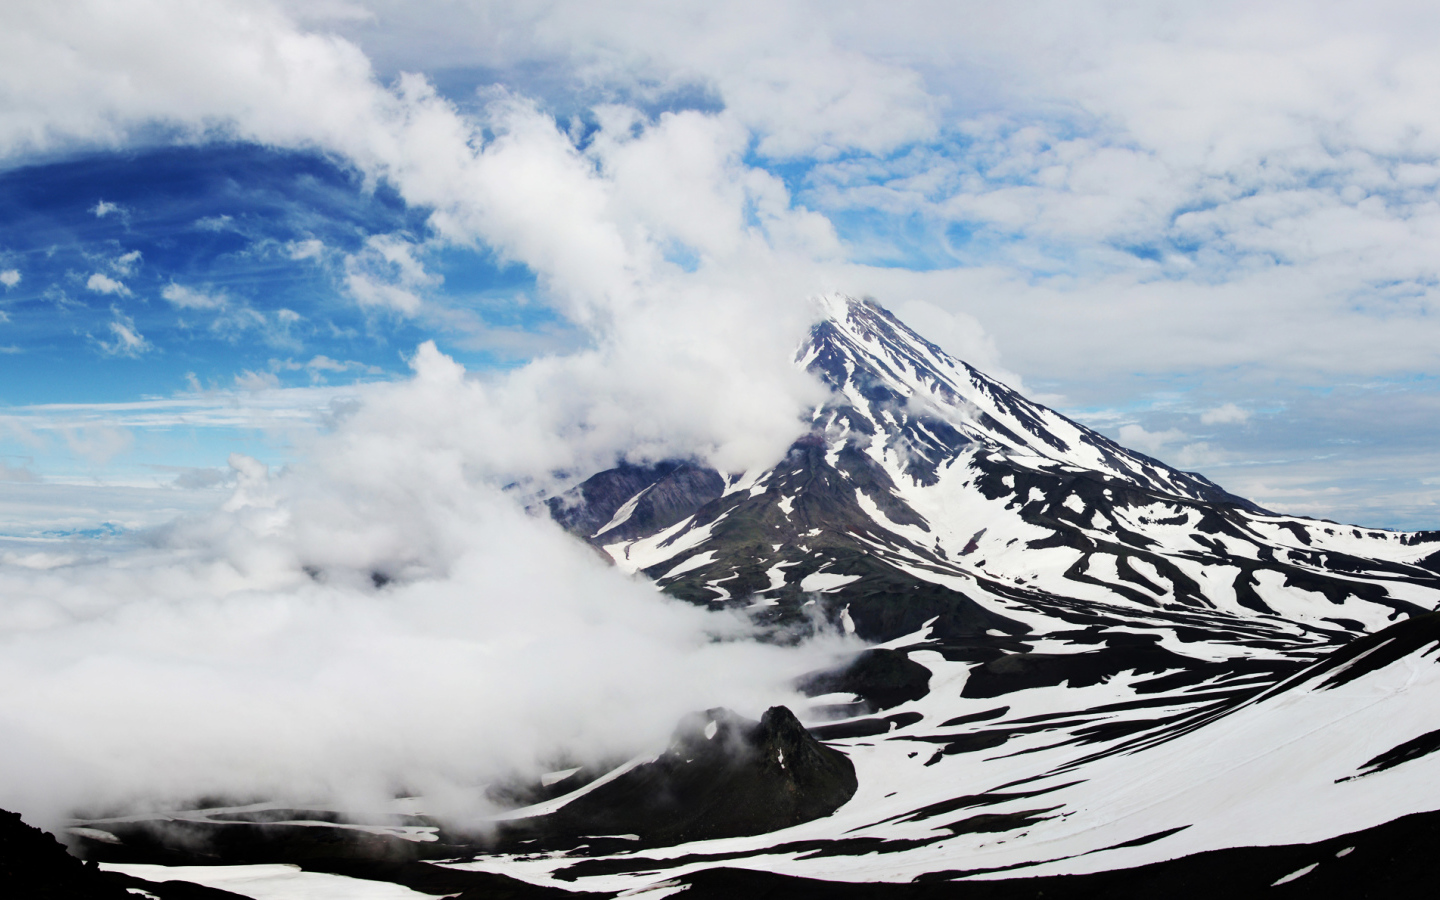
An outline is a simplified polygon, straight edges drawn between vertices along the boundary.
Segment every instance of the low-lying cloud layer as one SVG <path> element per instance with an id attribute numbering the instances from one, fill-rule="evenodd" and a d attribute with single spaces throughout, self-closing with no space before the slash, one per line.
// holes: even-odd
<path id="1" fill-rule="evenodd" d="M 667 599 L 645 580 L 625 577 L 552 523 L 522 508 L 523 491 L 504 491 L 502 473 L 525 475 L 526 423 L 508 423 L 490 397 L 504 389 L 465 378 L 463 370 L 428 345 L 418 351 L 413 381 L 378 387 L 360 408 L 309 448 L 306 459 L 281 474 L 246 456 L 232 459 L 238 486 L 221 510 L 182 518 L 127 552 L 83 560 L 35 553 L 0 567 L 0 807 L 43 817 L 180 803 L 206 796 L 332 803 L 373 813 L 398 791 L 422 792 L 435 811 L 466 820 L 485 813 L 484 782 L 514 772 L 537 774 L 567 758 L 597 760 L 654 748 L 685 712 L 722 704 L 755 715 L 769 704 L 794 700 L 788 679 L 834 658 L 840 639 L 824 638 L 789 648 L 757 642 L 747 621 Z M 537 480 L 554 455 L 529 461 Z"/>

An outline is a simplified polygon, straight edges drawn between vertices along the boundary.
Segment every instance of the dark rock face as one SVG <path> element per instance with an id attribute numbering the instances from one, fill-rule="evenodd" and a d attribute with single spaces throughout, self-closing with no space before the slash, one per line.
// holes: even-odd
<path id="1" fill-rule="evenodd" d="M 1119 673 L 1132 670 L 1141 674 L 1158 674 L 1171 670 L 1183 670 L 1194 666 L 1195 661 L 1170 652 L 1152 643 L 1137 643 L 1072 654 L 1016 653 L 1003 656 L 973 668 L 961 694 L 968 698 L 989 698 L 1024 689 L 1068 683 L 1072 688 L 1098 684 Z"/>
<path id="2" fill-rule="evenodd" d="M 568 530 L 586 540 L 598 537 L 602 543 L 633 539 L 673 525 L 722 495 L 726 483 L 719 473 L 684 461 L 670 460 L 647 466 L 627 464 L 596 474 L 562 496 L 551 498 L 547 503 L 552 517 Z M 605 528 L 621 509 L 632 499 L 634 506 L 628 517 L 611 528 Z"/>
<path id="3" fill-rule="evenodd" d="M 808 696 L 818 696 L 831 693 L 852 693 L 860 696 L 866 707 L 864 713 L 889 709 L 907 701 L 920 699 L 928 693 L 931 674 L 928 668 L 911 660 L 904 652 L 887 649 L 870 649 L 862 652 L 842 668 L 808 674 L 800 679 L 797 687 Z"/>
<path id="4" fill-rule="evenodd" d="M 689 718 L 677 728 L 669 748 L 657 758 L 578 798 L 554 814 L 526 822 L 506 837 L 522 840 L 540 835 L 545 843 L 588 836 L 636 835 L 646 844 L 663 844 L 765 833 L 829 815 L 851 798 L 858 786 L 853 766 L 845 755 L 816 741 L 788 709 L 780 706 L 770 708 L 758 723 L 719 708 Z"/>
<path id="5" fill-rule="evenodd" d="M 19 814 L 0 810 L 0 896 L 11 898 L 34 898 L 38 900 L 129 900 L 135 896 L 111 882 L 97 869 L 70 855 L 54 836 L 24 823 Z"/>

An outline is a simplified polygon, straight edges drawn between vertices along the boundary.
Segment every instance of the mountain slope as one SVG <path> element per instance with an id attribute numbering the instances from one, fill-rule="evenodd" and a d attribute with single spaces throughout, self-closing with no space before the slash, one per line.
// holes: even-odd
<path id="1" fill-rule="evenodd" d="M 1341 859 L 1382 860 L 1386 834 L 1417 842 L 1440 822 L 1440 613 L 1440 531 L 1398 534 L 1270 513 L 1203 478 L 1126 449 L 948 356 L 874 303 L 832 296 L 795 361 L 833 389 L 781 462 L 759 472 L 719 473 L 687 460 L 618 465 L 547 501 L 550 516 L 626 571 L 641 573 L 670 595 L 709 607 L 743 609 L 781 642 L 833 626 L 872 645 L 846 667 L 800 680 L 813 703 L 797 712 L 809 736 L 782 709 L 766 716 L 791 727 L 784 741 L 759 740 L 742 760 L 713 756 L 716 710 L 701 733 L 607 772 L 569 773 L 496 822 L 488 843 L 421 816 L 352 834 L 338 817 L 239 827 L 230 819 L 274 811 L 199 810 L 166 817 L 189 834 L 231 835 L 254 860 L 289 841 L 292 853 L 377 853 L 569 891 L 693 890 L 695 896 L 764 889 L 823 897 L 826 882 L 891 882 L 883 896 L 1028 896 L 1029 886 L 1064 897 L 1124 884 L 1122 869 L 1146 886 L 1181 877 L 1193 895 L 1231 886 L 1301 885 L 1316 865 L 1361 879 L 1358 861 Z M 83 823 L 120 837 L 89 848 L 117 859 L 149 858 L 155 826 L 117 820 Z M 785 770 L 803 756 L 815 772 Z M 1424 874 L 1412 864 L 1402 880 L 1411 885 Z M 1217 859 L 1239 868 L 1208 875 Z"/>
<path id="2" fill-rule="evenodd" d="M 1438 533 L 1393 533 L 1280 515 L 1230 494 L 1212 482 L 1132 451 L 1022 396 L 934 347 L 874 303 L 834 297 L 796 359 L 834 390 L 780 464 L 764 471 L 725 475 L 680 462 L 602 472 L 551 506 L 556 518 L 627 570 L 642 572 L 668 593 L 694 603 L 745 608 L 783 640 L 823 619 L 928 670 L 923 696 L 885 708 L 831 679 L 809 715 L 815 733 L 852 756 L 860 782 L 856 797 L 830 817 L 763 837 L 687 845 L 659 854 L 543 862 L 511 860 L 521 877 L 617 889 L 722 863 L 810 877 L 902 881 L 938 871 L 968 877 L 1096 871 L 1251 843 L 1311 842 L 1440 806 L 1413 788 L 1436 773 L 1422 736 L 1440 728 L 1402 691 L 1440 690 L 1440 675 L 1426 654 L 1440 592 Z M 1407 650 L 1341 687 L 1320 681 L 1376 641 Z M 1350 787 L 1389 774 L 1397 787 Z"/>

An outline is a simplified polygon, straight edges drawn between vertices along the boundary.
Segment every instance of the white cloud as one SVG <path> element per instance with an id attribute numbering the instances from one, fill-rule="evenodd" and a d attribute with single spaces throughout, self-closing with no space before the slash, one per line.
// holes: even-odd
<path id="1" fill-rule="evenodd" d="M 1199 418 L 1203 424 L 1236 424 L 1246 422 L 1252 414 L 1247 410 L 1242 408 L 1233 403 L 1226 403 L 1218 407 L 1202 412 Z"/>
<path id="2" fill-rule="evenodd" d="M 759 136 L 758 152 L 779 158 L 857 151 L 881 153 L 937 134 L 944 101 L 931 93 L 910 52 L 895 52 L 897 32 L 907 45 L 927 29 L 959 40 L 979 16 L 954 9 L 904 9 L 865 3 L 829 4 L 806 2 L 760 5 L 745 0 L 692 6 L 643 1 L 594 5 L 570 2 L 540 6 L 479 2 L 440 11 L 386 0 L 373 0 L 364 6 L 375 12 L 372 20 L 334 24 L 393 69 L 415 71 L 434 66 L 480 66 L 507 68 L 527 61 L 580 89 L 597 84 L 612 86 L 642 101 L 669 94 L 709 94 L 721 102 L 736 121 Z"/>
<path id="3" fill-rule="evenodd" d="M 250 370 L 245 370 L 235 376 L 234 381 L 236 389 L 250 392 L 277 389 L 280 385 L 279 379 L 275 374 L 267 372 L 257 372 Z"/>
<path id="4" fill-rule="evenodd" d="M 130 291 L 123 283 L 102 273 L 93 273 L 86 282 L 87 289 L 94 292 L 106 294 L 129 295 Z"/>
<path id="5" fill-rule="evenodd" d="M 194 222 L 194 227 L 200 230 L 220 232 L 230 229 L 233 223 L 233 217 L 229 215 L 217 215 L 219 216 L 206 217 L 198 219 Z"/>
<path id="6" fill-rule="evenodd" d="M 323 242 L 317 239 L 308 239 L 289 242 L 286 246 L 289 257 L 293 260 L 312 259 L 320 257 L 326 249 Z"/>
<path id="7" fill-rule="evenodd" d="M 383 375 L 385 371 L 378 367 L 358 361 L 351 360 L 339 361 L 324 355 L 317 355 L 305 362 L 288 361 L 282 362 L 272 361 L 272 366 L 279 366 L 292 371 L 302 370 L 307 371 L 314 382 L 320 383 L 324 381 L 326 373 L 338 374 L 353 372 L 376 376 Z"/>
<path id="8" fill-rule="evenodd" d="M 16 482 L 27 483 L 37 481 L 36 475 L 26 465 L 12 466 L 0 458 L 0 482 Z"/>
<path id="9" fill-rule="evenodd" d="M 2 285 L 8 290 L 18 285 L 21 280 L 21 274 L 17 269 L 0 270 L 0 285 Z"/>
<path id="10" fill-rule="evenodd" d="M 153 349 L 153 345 L 137 330 L 133 319 L 116 310 L 111 310 L 115 318 L 108 325 L 108 330 L 112 336 L 112 340 L 96 339 L 96 343 L 106 355 L 114 356 L 137 357 Z"/>
<path id="11" fill-rule="evenodd" d="M 369 237 L 360 253 L 348 255 L 345 260 L 345 286 L 360 306 L 389 308 L 402 314 L 411 315 L 419 311 L 422 301 L 420 293 L 440 282 L 440 278 L 427 272 L 417 255 L 417 245 L 403 238 L 393 235 L 376 235 Z"/>
<path id="12" fill-rule="evenodd" d="M 586 759 L 630 753 L 663 741 L 681 713 L 722 704 L 754 715 L 773 702 L 793 702 L 787 679 L 832 658 L 833 642 L 789 648 L 713 638 L 747 633 L 741 621 L 671 600 L 606 565 L 547 520 L 527 513 L 480 473 L 497 464 L 493 419 L 471 423 L 462 413 L 487 407 L 490 390 L 428 346 L 417 353 L 412 381 L 366 388 L 366 403 L 313 443 L 309 459 L 280 474 L 254 458 L 232 456 L 235 490 L 225 510 L 177 522 L 144 554 L 74 563 L 59 575 L 42 567 L 0 566 L 0 592 L 28 599 L 23 623 L 0 615 L 0 630 L 26 626 L 30 653 L 5 659 L 0 761 L 25 779 L 0 779 L 0 805 L 54 818 L 77 805 L 181 802 L 202 795 L 262 795 L 374 808 L 401 786 L 426 793 L 433 810 L 465 820 L 487 810 L 473 788 L 507 771 L 543 772 L 546 761 L 566 752 Z M 416 692 L 415 684 L 449 684 L 445 692 Z M 374 571 L 393 579 L 377 590 Z"/>
<path id="13" fill-rule="evenodd" d="M 142 253 L 138 250 L 133 250 L 122 255 L 110 261 L 111 267 L 121 274 L 127 276 L 133 273 L 142 257 Z"/>
<path id="14" fill-rule="evenodd" d="M 121 213 L 125 210 L 115 203 L 108 202 L 101 199 L 89 210 L 98 218 L 103 218 L 113 213 Z"/>
<path id="15" fill-rule="evenodd" d="M 172 282 L 164 287 L 161 292 L 161 297 L 179 309 L 206 310 L 221 309 L 227 305 L 227 299 L 223 292 L 207 293 L 183 286 Z"/>
<path id="16" fill-rule="evenodd" d="M 200 290 L 172 282 L 162 289 L 161 296 L 177 309 L 201 313 L 213 313 L 208 326 L 211 332 L 233 342 L 258 331 L 261 340 L 272 347 L 294 349 L 300 345 L 291 329 L 304 318 L 289 308 L 282 308 L 268 314 L 254 308 L 245 302 L 235 303 L 224 291 Z"/>
<path id="17" fill-rule="evenodd" d="M 1167 446 L 1186 440 L 1187 435 L 1175 428 L 1152 432 L 1137 424 L 1132 423 L 1123 425 L 1118 430 L 1118 439 L 1122 445 L 1139 450 L 1150 455 L 1158 455 Z"/>
<path id="18" fill-rule="evenodd" d="M 504 262 L 525 264 L 539 276 L 541 297 L 582 328 L 586 352 L 515 376 L 516 400 L 546 382 L 545 405 L 531 415 L 582 440 L 587 457 L 623 452 L 695 452 L 744 468 L 784 449 L 818 388 L 790 370 L 787 357 L 809 323 L 804 297 L 828 285 L 812 264 L 840 250 L 828 220 L 791 203 L 784 181 L 745 162 L 748 123 L 772 114 L 760 108 L 771 93 L 792 109 L 766 125 L 776 153 L 797 153 L 802 145 L 882 148 L 929 132 L 906 117 L 929 102 L 902 67 L 868 62 L 821 39 L 796 59 L 822 62 L 819 83 L 804 64 L 775 63 L 758 82 L 749 112 L 681 113 L 650 121 L 613 106 L 586 151 L 533 102 L 512 93 L 495 92 L 474 115 L 462 114 L 418 76 L 403 76 L 386 89 L 354 44 L 302 31 L 272 6 L 159 2 L 121 15 L 103 3 L 63 17 L 39 2 L 6 9 L 15 29 L 0 32 L 0 51 L 14 50 L 13 65 L 0 68 L 0 97 L 15 113 L 0 126 L 0 153 L 113 141 L 158 123 L 196 137 L 209 134 L 341 153 L 372 177 L 386 177 L 412 206 L 433 208 L 431 223 L 441 244 L 489 247 Z M 437 279 L 420 261 L 430 249 L 395 235 L 375 237 L 345 261 L 344 284 L 361 305 L 413 315 L 423 311 Z M 38 93 L 16 81 L 24 59 L 43 50 L 63 53 L 77 65 Z M 688 247 L 700 256 L 692 273 L 666 260 L 672 247 Z M 752 58 L 751 49 L 737 56 L 715 43 L 713 59 Z M 626 423 L 637 408 L 647 409 L 650 422 Z M 790 34 L 781 29 L 766 38 L 778 48 Z M 609 19 L 586 12 L 583 18 L 607 29 Z M 686 391 L 705 391 L 709 401 L 698 405 Z M 23 48 L 4 35 L 25 32 Z M 257 56 L 275 60 L 272 66 L 254 67 Z M 727 26 L 726 41 L 744 35 Z"/>
<path id="19" fill-rule="evenodd" d="M 134 443 L 134 435 L 130 430 L 106 425 L 84 425 L 75 427 L 67 427 L 61 431 L 65 441 L 72 453 L 98 466 L 104 466 L 118 455 L 130 449 Z"/>
<path id="20" fill-rule="evenodd" d="M 305 364 L 305 367 L 317 371 L 324 371 L 341 372 L 361 364 L 350 362 L 341 363 L 323 355 L 318 355 Z"/>

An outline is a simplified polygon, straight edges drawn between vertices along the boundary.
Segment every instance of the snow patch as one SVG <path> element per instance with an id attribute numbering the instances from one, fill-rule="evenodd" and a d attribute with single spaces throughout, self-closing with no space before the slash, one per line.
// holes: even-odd
<path id="1" fill-rule="evenodd" d="M 702 552 L 688 558 L 674 567 L 658 580 L 664 580 L 674 578 L 687 572 L 699 569 L 714 562 L 715 550 Z"/>
<path id="2" fill-rule="evenodd" d="M 637 507 L 639 501 L 654 486 L 652 485 L 642 490 L 625 502 L 616 512 L 608 523 L 592 535 L 592 539 L 597 537 L 617 527 L 630 519 Z"/>
<path id="3" fill-rule="evenodd" d="M 1312 863 L 1275 881 L 1270 887 L 1278 886 L 1299 879 L 1314 870 L 1318 865 L 1318 863 Z"/>
<path id="4" fill-rule="evenodd" d="M 800 583 L 801 590 L 805 592 L 815 592 L 832 590 L 859 580 L 860 576 L 846 575 L 835 573 L 817 572 L 806 576 Z"/>

